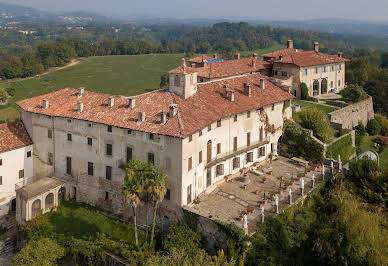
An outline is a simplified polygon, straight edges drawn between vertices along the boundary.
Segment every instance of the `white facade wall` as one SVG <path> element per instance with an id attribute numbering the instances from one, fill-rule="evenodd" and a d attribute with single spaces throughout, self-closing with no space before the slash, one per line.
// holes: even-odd
<path id="1" fill-rule="evenodd" d="M 24 147 L 11 150 L 0 153 L 0 160 L 2 160 L 2 165 L 0 165 L 0 176 L 2 180 L 2 184 L 0 186 L 0 216 L 7 214 L 11 208 L 12 200 L 16 198 L 15 185 L 18 184 L 26 184 L 32 181 L 33 175 L 33 146 L 29 145 Z M 24 169 L 24 178 L 19 178 L 19 171 Z M 31 154 L 31 156 L 27 158 L 27 154 Z"/>

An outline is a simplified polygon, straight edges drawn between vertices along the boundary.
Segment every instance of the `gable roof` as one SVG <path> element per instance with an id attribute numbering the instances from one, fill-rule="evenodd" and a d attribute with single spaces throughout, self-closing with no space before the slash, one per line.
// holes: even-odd
<path id="1" fill-rule="evenodd" d="M 202 55 L 192 58 L 188 59 L 187 61 L 191 63 L 201 63 L 205 60 L 211 60 L 215 58 L 213 57 L 211 57 L 207 55 Z"/>
<path id="2" fill-rule="evenodd" d="M 205 127 L 216 120 L 249 110 L 294 98 L 290 93 L 284 91 L 269 81 L 265 80 L 266 89 L 262 90 L 259 86 L 262 75 L 254 74 L 239 77 L 198 84 L 197 93 L 188 99 L 184 99 L 177 95 L 166 90 L 159 90 L 135 96 L 136 105 L 132 110 L 128 106 L 128 99 L 123 96 L 114 96 L 115 102 L 114 107 L 107 107 L 108 99 L 110 95 L 86 91 L 83 97 L 78 97 L 78 90 L 67 88 L 44 95 L 21 101 L 16 103 L 25 111 L 53 116 L 72 118 L 110 125 L 140 131 L 183 138 Z M 168 112 L 170 104 L 178 104 L 177 110 L 178 115 L 168 119 L 166 124 L 161 124 L 161 111 Z M 226 83 L 230 89 L 235 89 L 235 101 L 232 102 L 223 97 L 224 87 Z M 252 92 L 252 97 L 248 97 L 243 92 L 245 83 L 251 84 Z M 138 120 L 138 111 L 144 111 L 146 119 L 140 124 Z M 42 109 L 42 99 L 48 99 L 50 108 Z M 77 102 L 83 102 L 84 109 L 80 114 L 77 110 Z"/>
<path id="3" fill-rule="evenodd" d="M 23 147 L 30 145 L 34 144 L 33 143 L 22 122 L 20 121 L 16 121 L 18 122 L 13 122 L 2 124 L 0 124 L 0 152 L 4 152 L 10 150 Z"/>
<path id="4" fill-rule="evenodd" d="M 344 62 L 349 61 L 348 59 L 341 57 L 337 55 L 331 55 L 323 53 L 312 51 L 314 50 L 304 50 L 291 48 L 288 48 L 269 53 L 261 55 L 265 58 L 272 58 L 273 62 L 280 63 L 284 63 L 293 64 L 301 67 L 306 66 L 322 65 L 336 63 L 340 63 Z M 279 56 L 283 56 L 280 61 Z"/>

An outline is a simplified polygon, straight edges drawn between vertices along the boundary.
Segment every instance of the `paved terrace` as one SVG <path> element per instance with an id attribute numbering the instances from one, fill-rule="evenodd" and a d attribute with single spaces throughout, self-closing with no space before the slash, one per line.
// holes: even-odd
<path id="1" fill-rule="evenodd" d="M 312 175 L 315 174 L 315 186 L 322 182 L 322 167 L 306 170 L 304 165 L 296 163 L 289 159 L 280 156 L 277 160 L 256 165 L 257 173 L 248 172 L 248 179 L 242 175 L 221 184 L 209 194 L 204 193 L 199 196 L 198 201 L 187 206 L 186 209 L 201 216 L 227 223 L 233 223 L 242 228 L 243 228 L 243 215 L 248 214 L 248 234 L 253 234 L 257 223 L 261 223 L 261 207 L 264 206 L 264 218 L 276 214 L 276 208 L 274 199 L 274 195 L 277 194 L 279 198 L 279 213 L 290 206 L 289 201 L 289 188 L 292 188 L 292 203 L 296 202 L 302 197 L 301 190 L 301 180 L 300 176 L 304 176 L 304 196 L 312 189 Z M 326 179 L 330 175 L 331 169 L 325 166 Z"/>

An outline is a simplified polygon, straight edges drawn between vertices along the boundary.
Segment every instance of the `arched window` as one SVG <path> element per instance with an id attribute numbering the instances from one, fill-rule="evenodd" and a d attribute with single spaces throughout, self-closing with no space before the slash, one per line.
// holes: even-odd
<path id="1" fill-rule="evenodd" d="M 323 79 L 321 82 L 321 94 L 327 94 L 328 84 L 328 83 L 327 79 Z"/>
<path id="2" fill-rule="evenodd" d="M 37 216 L 37 215 L 41 213 L 41 201 L 40 199 L 36 199 L 33 203 L 31 209 L 31 218 L 33 218 Z"/>
<path id="3" fill-rule="evenodd" d="M 66 199 L 66 189 L 65 187 L 61 187 L 59 191 L 58 192 L 58 204 L 59 204 L 63 203 Z"/>
<path id="4" fill-rule="evenodd" d="M 319 95 L 319 81 L 317 80 L 316 79 L 313 83 L 313 96 Z"/>
<path id="5" fill-rule="evenodd" d="M 45 199 L 45 210 L 50 210 L 54 205 L 54 195 L 55 194 L 51 193 L 47 195 Z"/>

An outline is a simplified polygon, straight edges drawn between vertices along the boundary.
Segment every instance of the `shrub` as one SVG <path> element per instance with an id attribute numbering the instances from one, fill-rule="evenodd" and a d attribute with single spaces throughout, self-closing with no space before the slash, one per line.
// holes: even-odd
<path id="1" fill-rule="evenodd" d="M 360 120 L 359 123 L 355 128 L 357 137 L 358 136 L 365 136 L 366 134 L 366 130 L 362 122 Z"/>
<path id="2" fill-rule="evenodd" d="M 200 235 L 196 232 L 192 230 L 187 226 L 183 225 L 174 225 L 169 228 L 167 235 L 163 238 L 162 243 L 162 248 L 165 252 L 170 253 L 174 248 L 178 247 L 183 250 L 189 257 L 193 257 L 197 253 L 198 253 L 202 246 L 202 240 Z"/>
<path id="3" fill-rule="evenodd" d="M 381 130 L 380 134 L 384 136 L 388 136 L 388 118 L 382 114 L 378 113 L 375 116 L 375 118 L 380 125 L 381 126 Z"/>
<path id="4" fill-rule="evenodd" d="M 8 93 L 4 88 L 0 88 L 0 103 L 5 103 L 10 97 Z"/>
<path id="5" fill-rule="evenodd" d="M 301 83 L 300 85 L 301 97 L 302 100 L 308 100 L 309 98 L 309 94 L 307 85 L 305 83 Z"/>
<path id="6" fill-rule="evenodd" d="M 313 130 L 313 134 L 319 139 L 324 142 L 327 142 L 333 136 L 334 132 L 332 128 L 330 127 L 330 123 L 325 113 L 321 110 L 314 108 L 303 109 L 299 114 L 300 124 L 305 128 Z"/>
<path id="7" fill-rule="evenodd" d="M 381 130 L 381 126 L 380 125 L 376 119 L 372 119 L 368 121 L 366 129 L 368 133 L 368 134 L 373 136 L 379 134 Z"/>
<path id="8" fill-rule="evenodd" d="M 65 256 L 65 249 L 61 246 L 54 240 L 47 238 L 41 238 L 43 239 L 29 241 L 27 245 L 17 254 L 13 257 L 12 261 L 12 265 L 25 266 L 29 266 L 42 265 L 46 266 L 51 265 L 58 265 L 57 260 Z"/>
<path id="9" fill-rule="evenodd" d="M 368 96 L 366 92 L 360 86 L 351 84 L 343 90 L 342 89 L 341 94 L 342 96 L 344 101 L 354 103 L 361 101 L 367 98 Z"/>

